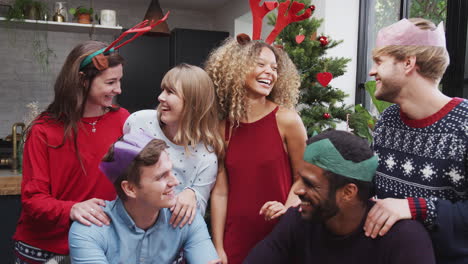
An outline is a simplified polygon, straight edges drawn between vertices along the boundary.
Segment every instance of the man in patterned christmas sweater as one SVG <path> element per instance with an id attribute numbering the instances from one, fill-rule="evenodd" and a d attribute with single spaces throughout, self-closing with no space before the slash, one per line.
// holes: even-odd
<path id="1" fill-rule="evenodd" d="M 364 228 L 366 235 L 372 237 L 383 236 L 400 219 L 416 219 L 424 223 L 431 235 L 438 263 L 447 264 L 468 263 L 468 146 L 468 101 L 460 98 L 450 98 L 441 93 L 438 88 L 440 80 L 449 62 L 449 58 L 445 45 L 445 37 L 442 23 L 436 28 L 432 22 L 422 19 L 404 19 L 378 32 L 376 48 L 373 52 L 374 65 L 370 72 L 377 82 L 376 97 L 395 104 L 384 111 L 375 129 L 374 136 L 374 149 L 379 157 L 379 167 L 374 181 L 377 195 L 376 204 L 369 213 Z"/>

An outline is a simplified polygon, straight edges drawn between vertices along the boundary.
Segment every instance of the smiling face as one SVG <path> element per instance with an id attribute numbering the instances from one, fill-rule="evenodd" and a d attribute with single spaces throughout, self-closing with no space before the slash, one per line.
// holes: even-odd
<path id="1" fill-rule="evenodd" d="M 169 126 L 174 126 L 178 127 L 179 122 L 182 114 L 184 105 L 184 101 L 182 97 L 182 93 L 180 88 L 178 88 L 179 84 L 180 83 L 176 83 L 175 87 L 162 87 L 162 91 L 158 98 L 160 103 L 158 107 L 158 112 L 160 115 L 160 121 Z"/>
<path id="2" fill-rule="evenodd" d="M 395 98 L 399 95 L 403 85 L 402 78 L 405 74 L 402 66 L 403 62 L 396 61 L 392 56 L 374 56 L 374 64 L 369 73 L 369 75 L 375 77 L 376 82 L 376 86 L 375 97 L 380 100 L 391 102 L 395 102 Z"/>
<path id="3" fill-rule="evenodd" d="M 158 162 L 153 165 L 140 167 L 140 179 L 139 183 L 135 188 L 135 198 L 137 203 L 142 206 L 148 208 L 170 208 L 176 203 L 175 188 L 179 183 L 179 182 L 172 172 L 172 164 L 166 151 L 162 151 L 160 156 Z"/>
<path id="4" fill-rule="evenodd" d="M 246 76 L 246 86 L 248 95 L 256 97 L 259 96 L 268 96 L 270 93 L 276 82 L 278 74 L 277 71 L 278 67 L 277 62 L 275 55 L 272 50 L 267 47 L 262 47 L 259 56 L 255 60 L 255 66 L 253 70 Z"/>
<path id="5" fill-rule="evenodd" d="M 114 67 L 111 67 L 103 71 L 92 80 L 89 92 L 86 103 L 86 107 L 89 109 L 111 107 L 113 100 L 114 96 L 121 94 L 121 84 L 120 82 L 123 75 L 123 70 L 122 63 Z"/>
<path id="6" fill-rule="evenodd" d="M 319 167 L 304 161 L 302 161 L 301 166 L 299 170 L 299 174 L 301 178 L 302 185 L 293 192 L 302 200 L 300 206 L 302 217 L 305 219 L 313 221 L 326 221 L 338 213 L 339 209 L 336 203 L 336 192 L 330 193 L 330 188 L 328 179 L 324 174 L 325 171 Z"/>

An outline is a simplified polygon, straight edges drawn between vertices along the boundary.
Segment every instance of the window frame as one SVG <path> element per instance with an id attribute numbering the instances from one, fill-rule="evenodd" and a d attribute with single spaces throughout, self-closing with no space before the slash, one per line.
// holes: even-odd
<path id="1" fill-rule="evenodd" d="M 463 97 L 467 98 L 468 94 L 464 93 L 464 88 L 463 84 L 464 80 L 465 65 L 465 61 L 468 51 L 466 50 L 467 36 L 468 5 L 468 1 L 464 0 L 447 0 L 447 10 L 446 33 L 447 49 L 450 55 L 450 64 L 441 83 L 444 94 L 451 97 Z M 361 104 L 369 109 L 369 104 L 366 99 L 366 92 L 364 86 L 367 79 L 367 44 L 368 42 L 367 29 L 370 10 L 369 0 L 360 0 L 359 15 L 358 45 L 357 52 L 356 90 L 355 104 Z M 410 10 L 409 8 L 410 0 L 400 0 L 400 19 L 404 18 L 408 18 Z"/>
<path id="2" fill-rule="evenodd" d="M 447 48 L 450 58 L 450 64 L 446 72 L 442 81 L 443 87 L 442 89 L 445 94 L 451 97 L 463 97 L 468 98 L 468 94 L 464 93 L 464 84 L 465 62 L 467 54 L 467 36 L 468 10 L 468 1 L 464 0 L 447 0 L 447 15 L 446 30 Z"/>

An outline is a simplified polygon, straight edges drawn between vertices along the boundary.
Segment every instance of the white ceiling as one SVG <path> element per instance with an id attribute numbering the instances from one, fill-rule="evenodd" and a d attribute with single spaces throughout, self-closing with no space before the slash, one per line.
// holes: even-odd
<path id="1" fill-rule="evenodd" d="M 232 1 L 247 1 L 245 0 L 159 0 L 160 5 L 163 9 L 168 8 L 186 9 L 202 11 L 208 11 L 217 9 L 226 4 L 227 2 Z"/>

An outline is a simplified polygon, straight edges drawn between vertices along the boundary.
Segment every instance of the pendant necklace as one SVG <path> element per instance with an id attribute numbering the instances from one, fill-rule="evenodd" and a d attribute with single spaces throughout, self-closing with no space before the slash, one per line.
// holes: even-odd
<path id="1" fill-rule="evenodd" d="M 96 127 L 95 127 L 96 125 L 101 119 L 104 115 L 101 116 L 96 120 L 92 122 L 87 122 L 82 120 L 80 120 L 84 123 L 88 124 L 92 126 L 91 131 L 93 133 L 97 132 L 96 131 Z"/>

